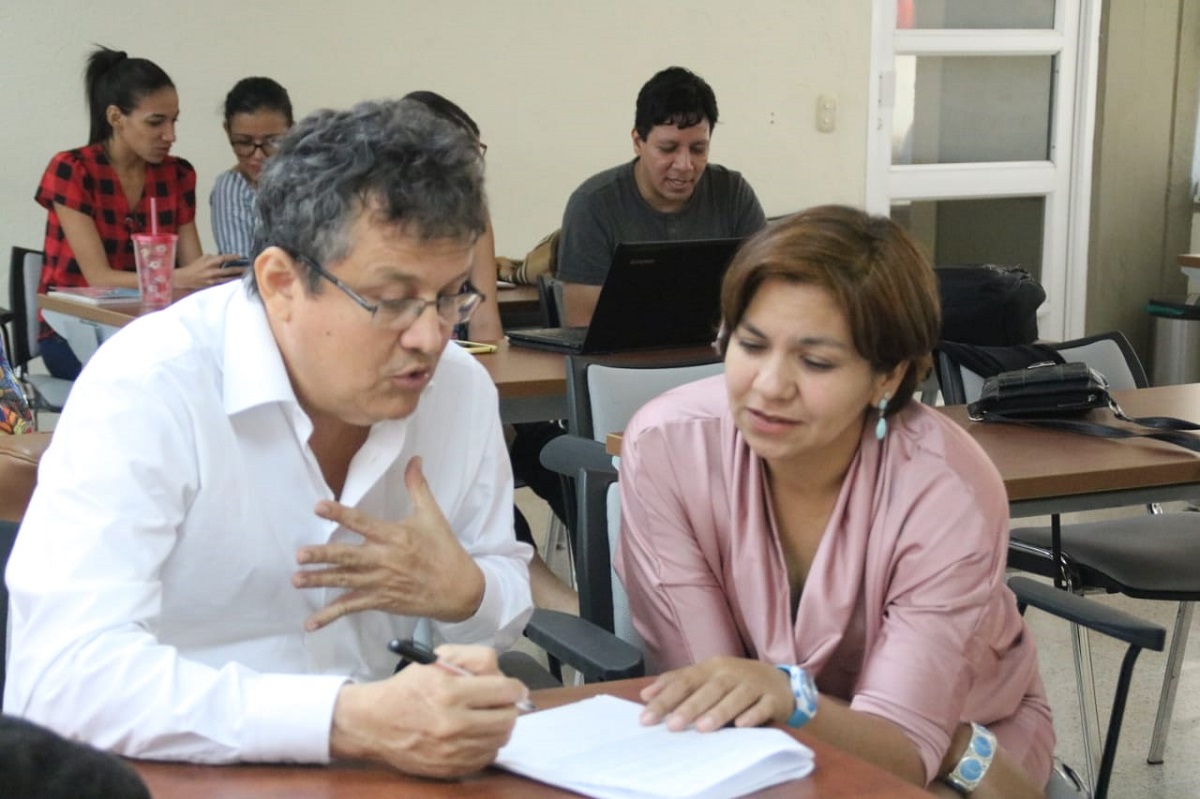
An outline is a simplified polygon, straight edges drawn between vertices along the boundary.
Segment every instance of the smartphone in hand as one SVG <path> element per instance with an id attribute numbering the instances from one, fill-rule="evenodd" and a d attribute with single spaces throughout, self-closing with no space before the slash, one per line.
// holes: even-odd
<path id="1" fill-rule="evenodd" d="M 251 266 L 251 259 L 247 258 L 239 258 L 234 260 L 224 262 L 221 264 L 221 268 L 243 268 Z"/>

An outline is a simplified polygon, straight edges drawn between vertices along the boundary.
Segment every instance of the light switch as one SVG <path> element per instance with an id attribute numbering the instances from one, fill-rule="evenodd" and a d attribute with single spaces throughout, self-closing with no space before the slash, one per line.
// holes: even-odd
<path id="1" fill-rule="evenodd" d="M 818 131 L 825 133 L 833 132 L 836 128 L 837 116 L 837 99 L 831 95 L 822 95 L 817 98 L 816 121 L 816 126 Z"/>

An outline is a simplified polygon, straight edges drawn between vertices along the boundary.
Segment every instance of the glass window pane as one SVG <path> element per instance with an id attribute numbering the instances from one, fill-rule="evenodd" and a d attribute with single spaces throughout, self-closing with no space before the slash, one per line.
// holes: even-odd
<path id="1" fill-rule="evenodd" d="M 1021 266 L 1039 280 L 1042 272 L 1042 250 L 1045 207 L 1045 198 L 1032 197 L 904 202 L 891 206 L 891 218 L 905 228 L 921 243 L 935 265 L 992 264 Z"/>
<path id="2" fill-rule="evenodd" d="M 892 164 L 924 164 L 1050 159 L 1050 115 L 1054 86 L 1054 56 L 965 57 L 896 56 L 896 101 L 893 113 Z"/>
<path id="3" fill-rule="evenodd" d="M 897 28 L 905 29 L 1052 29 L 1054 25 L 1055 0 L 945 0 L 897 0 Z"/>

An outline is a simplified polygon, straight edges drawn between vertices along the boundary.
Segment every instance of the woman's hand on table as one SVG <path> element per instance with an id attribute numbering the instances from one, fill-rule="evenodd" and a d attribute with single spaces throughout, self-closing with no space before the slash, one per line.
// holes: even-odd
<path id="1" fill-rule="evenodd" d="M 176 269 L 174 273 L 174 285 L 179 288 L 192 289 L 201 289 L 240 277 L 244 273 L 244 268 L 223 268 L 222 264 L 237 260 L 241 257 L 232 253 L 222 255 L 204 255 L 185 266 Z"/>
<path id="2" fill-rule="evenodd" d="M 754 660 L 722 656 L 708 659 L 698 664 L 664 673 L 640 693 L 647 706 L 641 716 L 642 724 L 649 725 L 664 721 L 672 731 L 682 730 L 692 725 L 701 732 L 713 731 L 731 723 L 738 727 L 752 727 L 774 722 L 783 723 L 789 719 L 796 705 L 788 677 L 774 666 Z"/>

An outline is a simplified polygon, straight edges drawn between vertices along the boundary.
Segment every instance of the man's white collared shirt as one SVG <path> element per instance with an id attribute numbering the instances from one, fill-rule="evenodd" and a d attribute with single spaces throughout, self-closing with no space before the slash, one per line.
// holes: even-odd
<path id="1" fill-rule="evenodd" d="M 39 483 L 8 566 L 12 629 L 3 710 L 40 722 L 70 737 L 129 756 L 200 761 L 326 761 L 334 702 L 345 680 L 366 681 L 390 676 L 397 658 L 385 648 L 390 638 L 412 635 L 420 619 L 372 611 L 351 614 L 314 633 L 305 633 L 303 621 L 338 595 L 337 589 L 295 589 L 291 583 L 299 547 L 330 542 L 359 542 L 359 536 L 313 514 L 317 500 L 334 498 L 308 445 L 312 424 L 297 402 L 259 300 L 248 297 L 240 281 L 200 292 L 131 324 L 99 349 L 77 382 L 39 469 Z M 509 647 L 531 613 L 527 565 L 531 550 L 513 536 L 511 471 L 501 432 L 495 386 L 473 357 L 450 346 L 411 417 L 376 424 L 351 464 L 340 501 L 382 519 L 401 520 L 412 512 L 402 473 L 410 457 L 420 454 L 429 486 L 453 530 L 485 574 L 485 596 L 475 616 L 457 624 L 431 622 L 434 640 Z"/>

